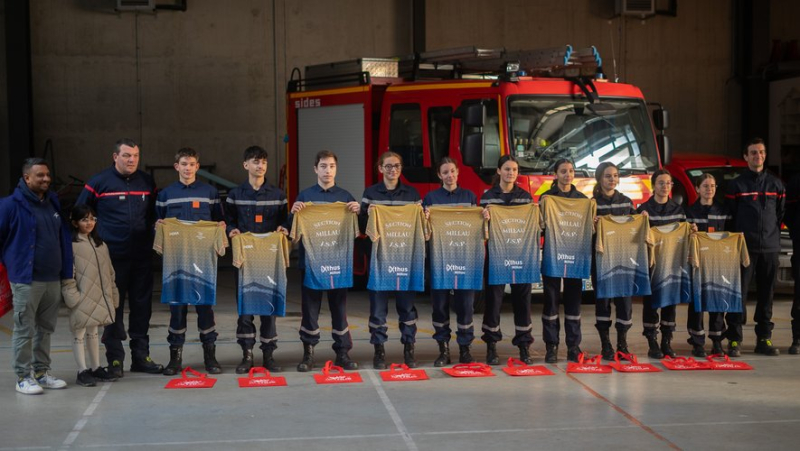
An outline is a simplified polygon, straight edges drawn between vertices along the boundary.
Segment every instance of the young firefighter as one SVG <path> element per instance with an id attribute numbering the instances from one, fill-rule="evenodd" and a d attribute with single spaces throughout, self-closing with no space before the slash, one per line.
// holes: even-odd
<path id="1" fill-rule="evenodd" d="M 320 341 L 320 332 L 318 322 L 323 293 L 327 293 L 329 309 L 331 313 L 333 346 L 336 356 L 335 364 L 349 370 L 358 369 L 358 364 L 350 359 L 348 354 L 352 347 L 352 340 L 347 320 L 346 311 L 347 288 L 352 286 L 352 272 L 340 271 L 336 277 L 331 273 L 329 284 L 322 285 L 325 274 L 318 274 L 312 266 L 316 267 L 309 259 L 313 254 L 306 251 L 306 247 L 301 243 L 299 250 L 299 266 L 303 273 L 303 283 L 301 287 L 302 307 L 302 316 L 299 334 L 304 348 L 303 358 L 297 368 L 301 373 L 314 369 L 314 348 Z M 353 226 L 357 226 L 357 218 L 352 214 L 358 214 L 360 206 L 350 193 L 335 184 L 338 160 L 337 156 L 331 151 L 323 150 L 316 154 L 314 169 L 317 176 L 317 183 L 299 193 L 293 206 L 287 225 L 291 229 L 295 215 L 305 210 L 307 203 L 319 205 L 343 203 L 351 218 Z M 335 233 L 338 239 L 325 241 L 328 253 L 339 254 L 343 251 L 345 256 L 349 253 L 351 262 L 355 235 L 350 240 L 345 239 L 347 226 L 323 231 L 319 225 L 317 231 Z M 322 238 L 311 237 L 304 233 L 306 239 L 321 241 Z M 345 285 L 332 288 L 335 279 Z M 298 230 L 292 229 L 293 235 L 297 234 Z M 310 207 L 305 213 L 312 213 Z"/>
<path id="2" fill-rule="evenodd" d="M 229 192 L 226 201 L 227 207 L 225 211 L 228 236 L 232 238 L 242 232 L 263 233 L 285 230 L 280 224 L 285 223 L 287 218 L 287 202 L 285 194 L 282 190 L 268 183 L 265 177 L 268 165 L 268 155 L 266 150 L 257 146 L 252 146 L 245 149 L 243 157 L 243 167 L 249 178 L 240 185 Z M 254 363 L 253 350 L 256 340 L 256 332 L 253 315 L 239 315 L 237 322 L 236 338 L 243 351 L 243 359 L 236 369 L 237 374 L 247 373 Z M 263 355 L 263 366 L 272 372 L 279 372 L 283 369 L 278 365 L 273 356 L 274 351 L 277 347 L 276 317 L 272 315 L 260 317 L 260 338 Z M 238 273 L 235 281 L 238 285 Z"/>
<path id="3" fill-rule="evenodd" d="M 193 148 L 182 148 L 176 153 L 174 167 L 179 175 L 179 180 L 158 192 L 156 204 L 156 215 L 160 223 L 167 217 L 185 221 L 215 221 L 224 227 L 222 208 L 217 189 L 208 184 L 196 180 L 196 174 L 200 166 L 198 153 Z M 174 375 L 182 370 L 182 353 L 187 327 L 188 305 L 172 305 L 170 307 L 170 323 L 168 331 L 168 340 L 170 347 L 170 361 L 163 371 L 164 375 Z M 215 357 L 215 342 L 218 334 L 215 329 L 214 313 L 211 305 L 196 305 L 197 323 L 203 348 L 205 369 L 212 374 L 218 374 L 222 372 L 221 368 Z"/>

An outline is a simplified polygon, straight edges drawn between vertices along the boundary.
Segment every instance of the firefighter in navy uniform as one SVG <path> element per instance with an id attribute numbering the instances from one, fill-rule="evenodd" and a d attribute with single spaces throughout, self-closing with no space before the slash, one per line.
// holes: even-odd
<path id="1" fill-rule="evenodd" d="M 772 316 L 773 292 L 779 264 L 780 240 L 780 230 L 785 208 L 785 189 L 783 183 L 765 170 L 766 148 L 762 138 L 753 138 L 745 148 L 743 156 L 748 165 L 748 170 L 728 184 L 726 196 L 726 203 L 733 217 L 733 231 L 744 233 L 751 264 L 742 270 L 742 295 L 745 300 L 754 272 L 757 279 L 757 303 L 754 317 L 757 341 L 754 352 L 770 356 L 780 355 L 780 350 L 772 345 L 771 336 L 774 325 L 771 320 Z M 725 316 L 728 323 L 729 355 L 736 357 L 740 355 L 740 345 L 743 338 L 742 325 L 747 318 L 746 302 L 743 302 L 743 311 L 739 313 L 730 313 Z"/>
<path id="2" fill-rule="evenodd" d="M 153 282 L 152 251 L 154 236 L 155 210 L 155 183 L 150 175 L 138 169 L 140 154 L 139 146 L 131 139 L 120 139 L 115 145 L 113 156 L 114 164 L 89 179 L 75 204 L 87 204 L 96 211 L 98 220 L 97 228 L 101 239 L 107 244 L 116 276 L 115 281 L 120 293 L 120 301 L 115 316 L 115 322 L 104 328 L 102 341 L 105 345 L 110 374 L 118 378 L 122 377 L 125 351 L 122 343 L 127 337 L 123 320 L 125 300 L 129 301 L 129 328 L 131 359 L 131 371 L 160 375 L 164 367 L 150 359 L 148 333 L 152 311 L 152 296 Z"/>
<path id="3" fill-rule="evenodd" d="M 327 293 L 332 323 L 333 349 L 336 354 L 335 365 L 348 370 L 358 369 L 358 364 L 348 356 L 353 344 L 346 313 L 347 288 L 321 290 L 309 288 L 303 283 L 301 287 L 302 316 L 299 334 L 304 350 L 302 361 L 297 366 L 298 372 L 306 372 L 314 369 L 314 347 L 320 342 L 320 331 L 318 322 L 323 293 Z M 314 169 L 317 176 L 317 183 L 299 193 L 284 228 L 291 230 L 293 215 L 305 208 L 304 203 L 325 204 L 339 202 L 345 203 L 350 211 L 357 214 L 360 209 L 360 205 L 349 192 L 335 185 L 338 159 L 332 151 L 324 150 L 317 153 L 315 158 Z M 305 281 L 305 251 L 301 241 L 298 254 L 298 266 L 303 272 Z"/>
<path id="4" fill-rule="evenodd" d="M 723 203 L 714 200 L 717 186 L 715 177 L 709 173 L 704 173 L 695 180 L 695 187 L 699 196 L 698 200 L 686 210 L 687 221 L 693 225 L 693 231 L 708 232 L 716 232 L 729 230 L 732 217 Z M 697 357 L 706 357 L 704 349 L 705 337 L 703 326 L 703 312 L 695 312 L 694 303 L 690 303 L 688 310 L 687 327 L 689 334 L 688 343 L 693 346 L 692 354 Z M 724 354 L 721 341 L 725 335 L 724 312 L 709 312 L 709 328 L 708 335 L 712 342 L 712 355 Z"/>
<path id="5" fill-rule="evenodd" d="M 248 172 L 248 180 L 230 191 L 226 200 L 225 211 L 225 219 L 228 236 L 232 238 L 240 233 L 269 233 L 277 230 L 285 233 L 285 229 L 281 225 L 287 220 L 287 201 L 284 191 L 268 183 L 265 177 L 267 166 L 267 151 L 257 146 L 250 146 L 244 152 L 243 168 Z M 243 349 L 243 359 L 235 370 L 237 374 L 247 373 L 253 366 L 253 350 L 256 340 L 256 331 L 253 315 L 240 315 L 237 320 L 237 342 Z M 259 332 L 263 357 L 263 366 L 272 372 L 279 372 L 283 369 L 275 361 L 273 354 L 277 346 L 276 316 L 260 316 L 260 327 Z M 234 277 L 238 285 L 238 272 Z"/>
<path id="6" fill-rule="evenodd" d="M 653 196 L 637 208 L 637 213 L 647 214 L 650 227 L 654 227 L 677 222 L 686 222 L 686 216 L 682 206 L 669 197 L 673 186 L 672 176 L 667 169 L 659 169 L 651 177 L 651 181 L 654 191 Z M 666 355 L 672 357 L 677 356 L 670 345 L 676 324 L 676 305 L 672 305 L 661 308 L 660 322 L 658 309 L 650 307 L 650 296 L 645 296 L 643 300 L 643 335 L 647 338 L 649 347 L 648 356 L 655 359 L 661 359 Z M 657 340 L 659 324 L 662 335 L 660 348 Z"/>

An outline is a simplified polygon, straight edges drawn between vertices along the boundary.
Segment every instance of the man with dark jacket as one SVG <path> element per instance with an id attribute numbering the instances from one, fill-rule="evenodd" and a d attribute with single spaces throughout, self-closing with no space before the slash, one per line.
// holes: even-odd
<path id="1" fill-rule="evenodd" d="M 12 337 L 13 365 L 17 376 L 16 391 L 23 394 L 42 394 L 43 388 L 52 389 L 66 388 L 66 382 L 50 375 L 50 336 L 55 330 L 61 298 L 61 279 L 72 279 L 73 263 L 70 231 L 60 215 L 61 208 L 56 195 L 48 191 L 51 181 L 49 167 L 42 158 L 30 158 L 24 161 L 21 179 L 13 194 L 0 202 L 0 260 L 7 268 L 13 296 L 14 328 Z"/>
<path id="2" fill-rule="evenodd" d="M 85 186 L 77 201 L 89 205 L 95 210 L 98 220 L 97 228 L 102 240 L 107 244 L 116 275 L 115 281 L 120 294 L 120 300 L 115 317 L 115 323 L 105 327 L 102 340 L 105 345 L 110 374 L 122 378 L 125 353 L 122 342 L 127 339 L 123 319 L 125 298 L 129 300 L 129 326 L 131 357 L 131 371 L 161 375 L 164 366 L 155 363 L 150 357 L 148 333 L 152 310 L 152 286 L 153 282 L 152 253 L 154 234 L 155 212 L 154 207 L 156 186 L 151 176 L 138 169 L 140 154 L 139 146 L 131 139 L 121 139 L 116 143 L 113 155 L 113 165 L 92 177 Z"/>
<path id="3" fill-rule="evenodd" d="M 757 277 L 757 303 L 754 317 L 757 340 L 755 353 L 776 357 L 781 351 L 772 345 L 771 336 L 774 325 L 771 320 L 772 316 L 773 292 L 779 264 L 781 222 L 784 214 L 785 198 L 785 189 L 783 183 L 776 177 L 765 171 L 766 151 L 764 140 L 760 138 L 754 138 L 747 143 L 743 156 L 748 165 L 748 170 L 728 184 L 726 199 L 727 205 L 733 217 L 733 231 L 744 233 L 751 264 L 742 270 L 742 295 L 745 300 L 754 271 Z M 742 325 L 746 319 L 746 302 L 743 302 L 743 311 L 739 313 L 729 313 L 725 316 L 729 326 L 727 334 L 729 341 L 729 356 L 740 357 L 740 344 L 743 338 Z"/>

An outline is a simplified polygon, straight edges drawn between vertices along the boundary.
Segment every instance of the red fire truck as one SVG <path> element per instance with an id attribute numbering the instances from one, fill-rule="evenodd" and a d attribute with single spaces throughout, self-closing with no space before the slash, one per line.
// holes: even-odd
<path id="1" fill-rule="evenodd" d="M 312 158 L 321 149 L 333 150 L 339 157 L 337 184 L 359 198 L 365 187 L 378 182 L 377 157 L 388 149 L 403 156 L 403 183 L 414 186 L 422 196 L 441 185 L 433 167 L 438 160 L 447 155 L 460 163 L 459 185 L 480 195 L 490 186 L 498 158 L 511 152 L 520 162 L 518 185 L 531 193 L 535 200 L 552 185 L 554 162 L 567 156 L 575 163 L 577 188 L 589 196 L 595 184 L 594 170 L 601 161 L 612 161 L 622 169 L 619 189 L 639 205 L 650 197 L 650 176 L 669 155 L 669 144 L 664 132 L 669 116 L 661 107 L 648 107 L 639 88 L 632 85 L 605 81 L 602 75 L 602 62 L 595 48 L 576 50 L 566 47 L 528 51 L 468 47 L 429 52 L 405 58 L 368 58 L 306 67 L 304 78 L 296 68 L 289 83 L 287 95 L 287 160 L 285 185 L 291 205 L 299 190 L 316 183 Z M 365 257 L 356 263 L 356 272 L 364 273 Z"/>

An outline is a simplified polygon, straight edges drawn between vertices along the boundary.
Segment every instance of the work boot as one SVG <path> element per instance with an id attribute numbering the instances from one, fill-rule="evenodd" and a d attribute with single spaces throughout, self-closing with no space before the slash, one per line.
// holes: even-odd
<path id="1" fill-rule="evenodd" d="M 676 354 L 671 347 L 671 337 L 665 336 L 667 335 L 662 335 L 661 344 L 661 350 L 664 355 L 672 358 L 676 358 Z"/>
<path id="2" fill-rule="evenodd" d="M 800 354 L 800 339 L 794 339 L 792 343 L 788 350 L 788 354 L 795 355 Z"/>
<path id="3" fill-rule="evenodd" d="M 570 346 L 572 347 L 568 347 L 567 360 L 573 362 L 577 363 L 579 360 L 580 355 L 582 352 L 579 346 Z"/>
<path id="4" fill-rule="evenodd" d="M 628 347 L 626 336 L 627 336 L 627 331 L 623 331 L 617 330 L 617 352 L 620 352 L 624 354 L 630 354 Z"/>
<path id="5" fill-rule="evenodd" d="M 546 348 L 545 363 L 557 363 L 558 357 L 557 358 L 558 352 L 558 344 L 554 344 L 546 343 Z"/>
<path id="6" fill-rule="evenodd" d="M 410 368 L 417 368 L 417 363 L 414 356 L 414 350 L 415 348 L 414 343 L 404 343 L 404 363 Z"/>
<path id="7" fill-rule="evenodd" d="M 741 355 L 740 345 L 741 343 L 737 341 L 729 341 L 727 355 L 730 357 L 740 357 Z"/>
<path id="8" fill-rule="evenodd" d="M 358 363 L 350 359 L 349 355 L 347 350 L 342 349 L 337 351 L 337 355 L 334 364 L 341 367 L 345 370 L 358 370 Z"/>
<path id="9" fill-rule="evenodd" d="M 768 356 L 777 356 L 780 354 L 780 350 L 772 345 L 771 339 L 768 338 L 758 339 L 754 352 L 760 354 Z"/>
<path id="10" fill-rule="evenodd" d="M 474 363 L 474 359 L 471 354 L 470 345 L 459 345 L 459 363 Z"/>
<path id="11" fill-rule="evenodd" d="M 243 358 L 235 370 L 236 374 L 247 374 L 254 365 L 254 359 L 252 347 L 248 349 L 243 349 Z"/>
<path id="12" fill-rule="evenodd" d="M 169 350 L 170 352 L 170 359 L 167 366 L 163 370 L 163 374 L 168 376 L 172 376 L 177 374 L 182 371 L 182 346 L 170 346 Z"/>
<path id="13" fill-rule="evenodd" d="M 451 364 L 451 360 L 449 346 L 449 342 L 441 341 L 438 342 L 439 350 L 440 354 L 434 362 L 434 367 L 440 367 Z"/>
<path id="14" fill-rule="evenodd" d="M 110 374 L 118 379 L 124 377 L 123 362 L 118 360 L 113 360 L 109 365 L 108 370 Z"/>
<path id="15" fill-rule="evenodd" d="M 303 344 L 303 355 L 302 360 L 297 366 L 297 372 L 307 372 L 313 370 L 314 366 L 314 346 L 310 344 Z"/>
<path id="16" fill-rule="evenodd" d="M 527 365 L 529 365 L 533 363 L 533 359 L 530 355 L 529 345 L 519 345 L 518 348 L 519 348 L 519 352 L 520 360 L 526 364 Z"/>
<path id="17" fill-rule="evenodd" d="M 649 348 L 648 353 L 648 357 L 655 359 L 663 359 L 664 355 L 659 346 L 656 336 L 649 337 L 648 335 L 647 339 Z"/>
<path id="18" fill-rule="evenodd" d="M 614 360 L 615 352 L 613 347 L 610 342 L 610 334 L 608 329 L 599 331 L 601 343 L 601 355 L 603 360 Z"/>
<path id="19" fill-rule="evenodd" d="M 216 359 L 215 352 L 215 348 L 216 348 L 214 343 L 206 343 L 201 346 L 203 347 L 204 363 L 206 371 L 210 374 L 221 374 L 222 370 L 220 365 Z"/>
<path id="20" fill-rule="evenodd" d="M 133 358 L 131 366 L 129 371 L 136 372 L 142 372 L 150 374 L 161 374 L 164 368 L 163 366 L 154 362 L 148 355 L 143 358 Z"/>
<path id="21" fill-rule="evenodd" d="M 691 352 L 694 357 L 703 358 L 705 358 L 707 355 L 706 351 L 704 350 L 704 346 L 696 344 L 694 344 Z"/>
<path id="22" fill-rule="evenodd" d="M 383 344 L 374 344 L 374 352 L 373 365 L 374 369 L 386 369 L 385 354 L 385 349 Z"/>
<path id="23" fill-rule="evenodd" d="M 496 348 L 496 342 L 486 342 L 487 346 L 486 363 L 490 365 L 499 365 L 500 363 Z"/>
<path id="24" fill-rule="evenodd" d="M 712 345 L 711 354 L 714 355 L 725 355 L 725 353 L 720 339 L 712 339 Z"/>
<path id="25" fill-rule="evenodd" d="M 273 356 L 274 348 L 269 348 L 271 349 L 266 349 L 262 350 L 263 362 L 264 367 L 271 372 L 282 372 L 282 367 L 278 365 L 276 361 Z"/>

